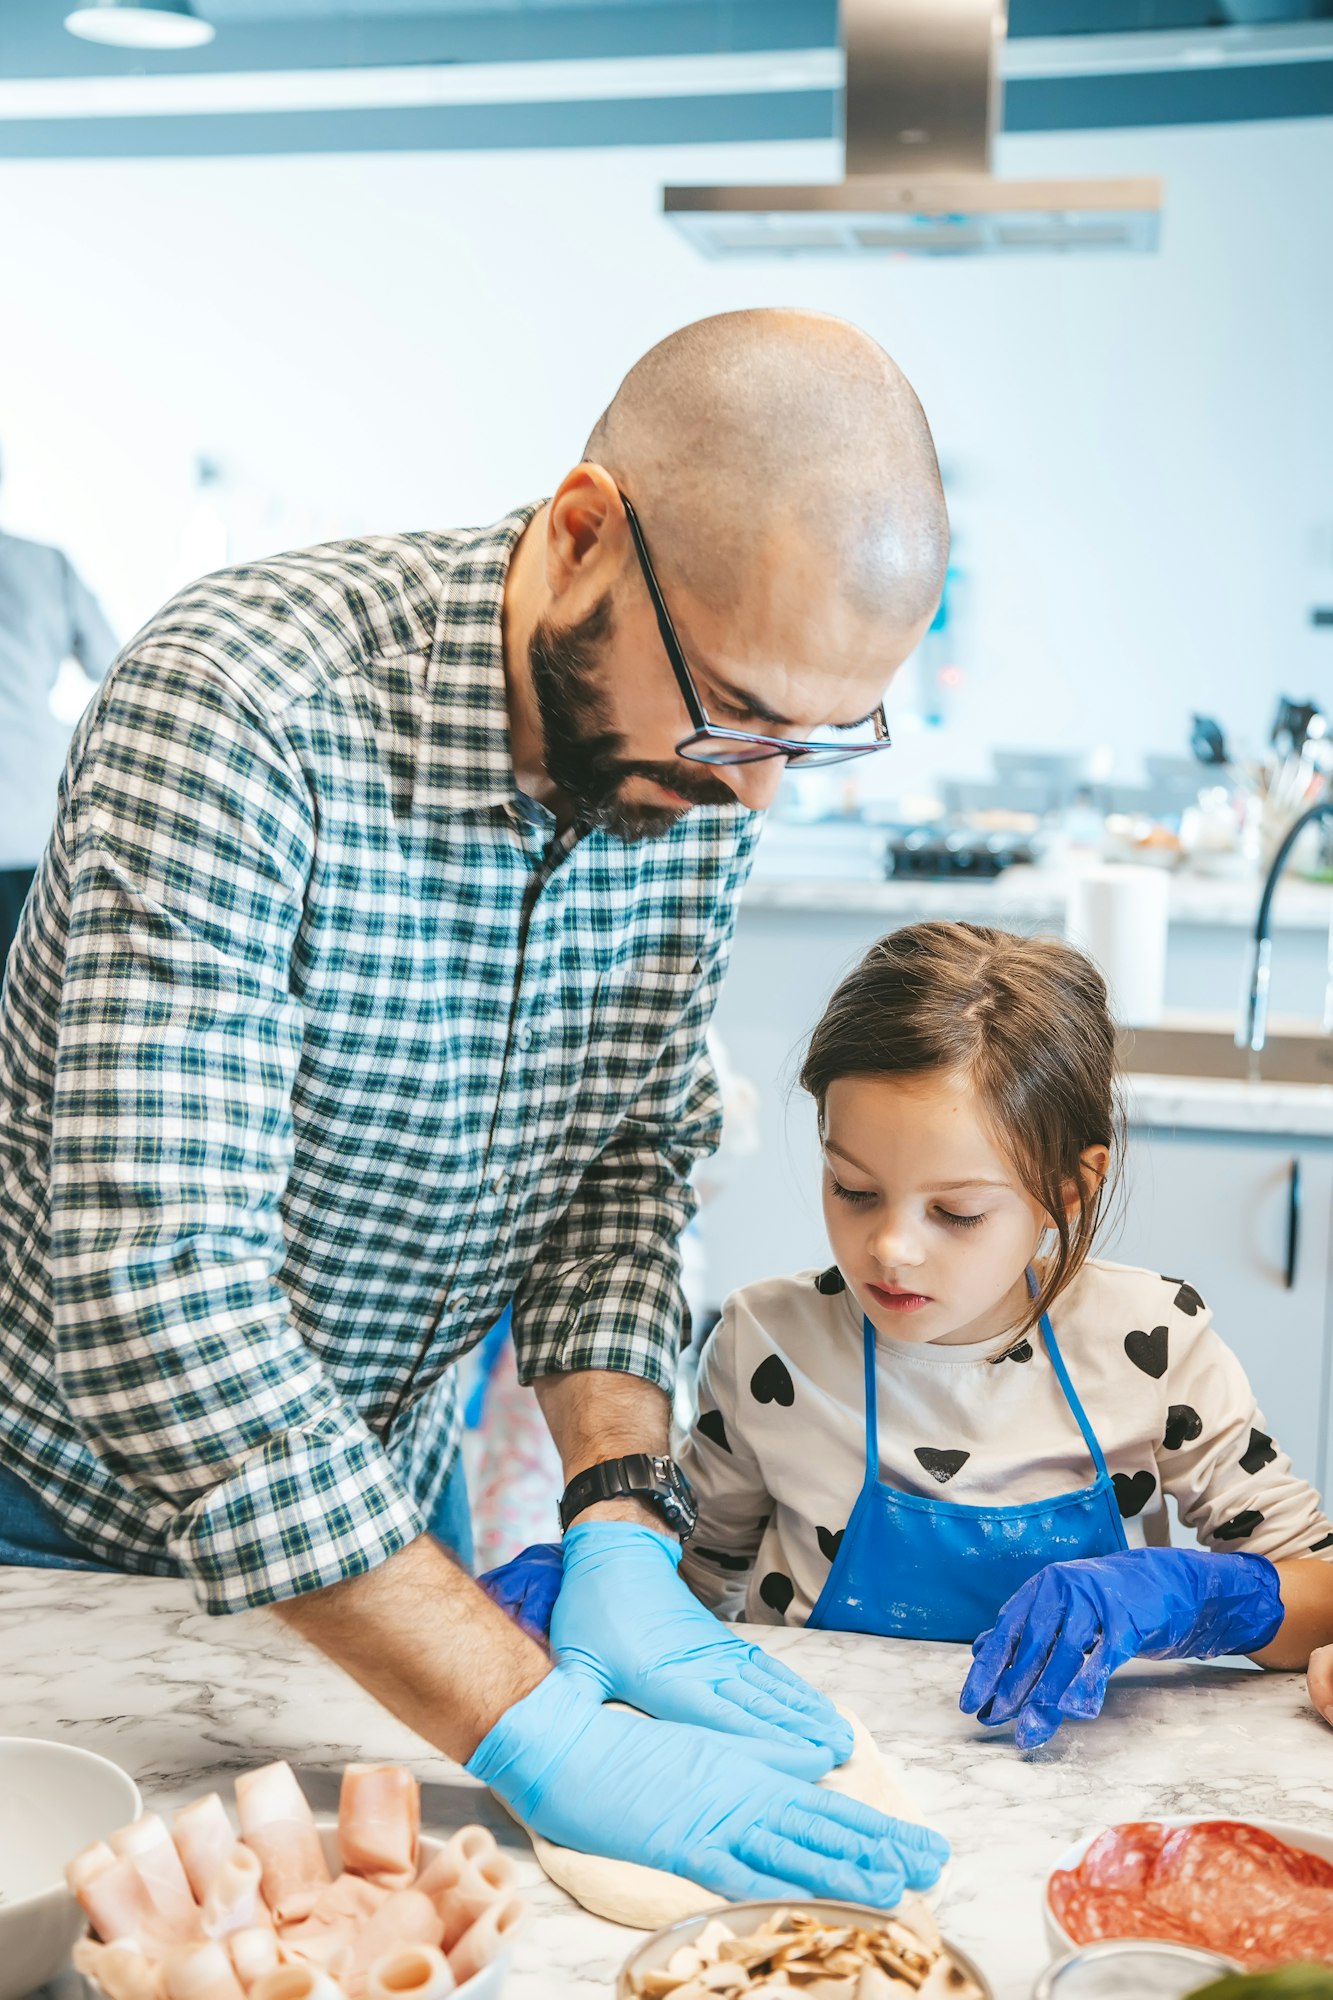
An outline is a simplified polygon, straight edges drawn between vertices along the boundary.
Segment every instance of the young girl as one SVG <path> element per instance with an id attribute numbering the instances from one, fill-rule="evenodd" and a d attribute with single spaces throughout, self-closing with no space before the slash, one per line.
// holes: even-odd
<path id="1" fill-rule="evenodd" d="M 1138 1653 L 1159 1658 L 1249 1652 L 1271 1666 L 1304 1667 L 1312 1647 L 1333 1638 L 1333 1528 L 1266 1428 L 1244 1374 L 1190 1283 L 1090 1256 L 1112 1187 L 1116 1142 L 1114 1034 L 1103 981 L 1088 959 L 1058 940 L 931 922 L 883 938 L 836 992 L 811 1041 L 801 1080 L 818 1104 L 831 1268 L 752 1284 L 732 1295 L 700 1358 L 697 1416 L 678 1454 L 701 1508 L 681 1571 L 706 1605 L 754 1621 L 976 1643 L 961 1706 L 993 1725 L 1017 1718 L 1020 1746 L 1046 1741 L 1065 1717 L 1097 1714 L 1112 1670 Z M 1204 1551 L 1143 1546 L 1143 1522 L 1168 1493 Z"/>

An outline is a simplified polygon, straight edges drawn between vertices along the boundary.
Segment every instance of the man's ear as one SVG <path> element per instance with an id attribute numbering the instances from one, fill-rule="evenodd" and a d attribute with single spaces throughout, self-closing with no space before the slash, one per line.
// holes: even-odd
<path id="1" fill-rule="evenodd" d="M 551 597 L 558 598 L 583 583 L 591 568 L 604 572 L 604 581 L 599 578 L 599 591 L 623 563 L 630 534 L 615 481 L 602 465 L 583 461 L 564 477 L 549 504 L 546 538 L 546 575 Z"/>

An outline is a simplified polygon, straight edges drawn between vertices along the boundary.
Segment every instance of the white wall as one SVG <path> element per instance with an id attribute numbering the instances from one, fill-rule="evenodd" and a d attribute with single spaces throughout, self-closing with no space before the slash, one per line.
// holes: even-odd
<path id="1" fill-rule="evenodd" d="M 1333 693 L 1333 634 L 1310 632 L 1309 603 L 1333 600 L 1333 202 L 1333 122 L 1009 139 L 999 162 L 1005 172 L 1161 172 L 1167 184 L 1164 248 L 1155 259 L 707 265 L 656 214 L 662 180 L 816 177 L 833 170 L 831 148 L 807 144 L 579 153 L 0 164 L 0 430 L 9 466 L 0 519 L 69 546 L 126 632 L 197 565 L 188 517 L 194 457 L 208 452 L 229 471 L 234 554 L 350 531 L 480 521 L 555 483 L 627 364 L 665 330 L 699 314 L 750 303 L 810 303 L 859 319 L 903 362 L 926 403 L 951 480 L 970 609 L 962 641 L 968 676 L 943 762 L 981 770 L 990 743 L 1109 744 L 1130 771 L 1142 747 L 1180 748 L 1189 708 L 1202 705 L 1257 738 L 1278 687 Z"/>

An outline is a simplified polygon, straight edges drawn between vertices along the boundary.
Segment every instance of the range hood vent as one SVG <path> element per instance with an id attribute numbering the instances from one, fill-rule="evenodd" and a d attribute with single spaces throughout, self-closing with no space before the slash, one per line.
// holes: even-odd
<path id="1" fill-rule="evenodd" d="M 663 211 L 704 255 L 715 258 L 754 255 L 960 255 L 986 253 L 1156 249 L 1160 216 L 1161 183 L 1154 179 L 1005 181 L 991 175 L 992 140 L 999 109 L 998 49 L 1007 28 L 1003 0 L 842 0 L 841 16 L 846 55 L 845 178 L 834 185 L 667 187 Z"/>

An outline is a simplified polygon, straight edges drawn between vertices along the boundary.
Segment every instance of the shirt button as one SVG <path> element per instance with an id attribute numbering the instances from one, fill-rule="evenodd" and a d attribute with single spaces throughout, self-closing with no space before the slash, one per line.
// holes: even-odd
<path id="1" fill-rule="evenodd" d="M 502 1173 L 494 1177 L 491 1184 L 492 1190 L 497 1195 L 505 1191 L 509 1183 L 509 1177 Z"/>
<path id="2" fill-rule="evenodd" d="M 459 1313 L 466 1309 L 470 1302 L 469 1296 L 463 1294 L 457 1294 L 448 1300 L 447 1309 L 452 1313 Z"/>
<path id="3" fill-rule="evenodd" d="M 519 1028 L 515 1039 L 518 1047 L 525 1052 L 530 1048 L 533 1038 L 533 1031 L 529 1025 L 525 1024 Z"/>

